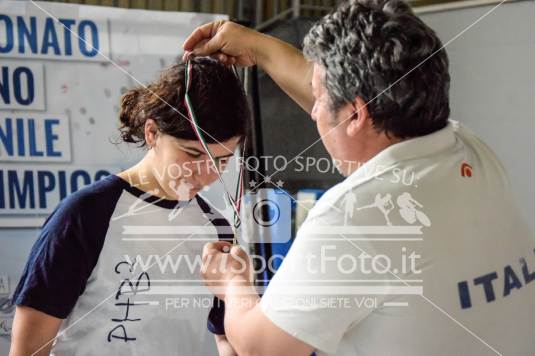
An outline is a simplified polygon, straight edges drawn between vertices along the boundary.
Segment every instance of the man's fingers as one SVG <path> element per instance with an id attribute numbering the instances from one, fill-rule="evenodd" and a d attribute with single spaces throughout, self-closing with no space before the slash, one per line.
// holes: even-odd
<path id="1" fill-rule="evenodd" d="M 193 55 L 198 56 L 209 56 L 217 52 L 219 52 L 222 47 L 221 40 L 220 42 L 219 38 L 217 34 L 216 36 L 209 40 L 205 41 L 201 41 L 192 51 Z"/>
<path id="2" fill-rule="evenodd" d="M 186 51 L 183 53 L 182 60 L 184 62 L 185 62 L 190 59 L 190 58 L 192 54 L 190 51 Z"/>
<path id="3" fill-rule="evenodd" d="M 186 51 L 191 51 L 198 46 L 199 42 L 210 39 L 216 34 L 217 30 L 225 21 L 214 21 L 216 22 L 211 22 L 203 25 L 194 30 L 194 32 L 187 38 L 183 44 L 183 49 Z"/>
<path id="4" fill-rule="evenodd" d="M 233 256 L 236 256 L 242 259 L 242 260 L 246 260 L 248 257 L 247 252 L 237 245 L 233 245 L 230 250 L 230 254 Z"/>
<path id="5" fill-rule="evenodd" d="M 230 66 L 236 63 L 236 58 L 232 56 L 230 56 L 221 52 L 218 52 L 211 54 L 210 57 L 217 60 L 224 65 L 229 66 Z"/>
<path id="6" fill-rule="evenodd" d="M 226 21 L 216 21 L 198 27 L 186 40 L 183 45 L 184 50 L 191 53 L 196 56 L 208 56 L 220 50 L 222 45 L 218 35 L 218 31 Z"/>
<path id="7" fill-rule="evenodd" d="M 226 54 L 220 53 L 217 55 L 217 59 L 221 62 L 225 64 L 227 64 L 228 56 L 224 55 Z"/>
<path id="8" fill-rule="evenodd" d="M 224 241 L 216 241 L 218 242 L 213 242 L 205 244 L 203 248 L 203 260 L 206 256 L 221 252 L 229 252 L 232 245 L 228 242 Z"/>

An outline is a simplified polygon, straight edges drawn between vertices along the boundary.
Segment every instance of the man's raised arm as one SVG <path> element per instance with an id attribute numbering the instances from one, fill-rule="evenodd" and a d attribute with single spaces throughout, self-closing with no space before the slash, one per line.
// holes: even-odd
<path id="1" fill-rule="evenodd" d="M 217 58 L 222 62 L 228 65 L 235 64 L 241 66 L 247 66 L 258 65 L 280 86 L 282 90 L 307 112 L 311 112 L 314 101 L 310 84 L 312 76 L 312 63 L 306 60 L 301 51 L 289 44 L 273 37 L 253 30 L 229 21 L 215 21 L 199 27 L 190 35 L 183 45 L 185 59 L 192 55 L 197 56 L 211 56 Z"/>

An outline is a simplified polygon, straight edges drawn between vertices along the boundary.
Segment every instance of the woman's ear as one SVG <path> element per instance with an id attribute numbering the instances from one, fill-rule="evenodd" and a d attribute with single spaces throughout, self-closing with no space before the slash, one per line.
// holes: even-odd
<path id="1" fill-rule="evenodd" d="M 348 124 L 346 132 L 348 136 L 353 137 L 357 136 L 360 131 L 372 122 L 368 112 L 366 103 L 361 97 L 357 96 L 353 104 L 354 111 L 349 119 L 350 120 Z"/>
<path id="2" fill-rule="evenodd" d="M 147 119 L 145 122 L 144 128 L 145 140 L 149 149 L 153 148 L 155 146 L 158 136 L 159 131 L 158 127 L 156 123 L 153 119 Z"/>

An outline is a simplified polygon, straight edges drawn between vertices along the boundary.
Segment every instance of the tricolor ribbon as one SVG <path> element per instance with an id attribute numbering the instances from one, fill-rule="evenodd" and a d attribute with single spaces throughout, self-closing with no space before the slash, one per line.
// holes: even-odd
<path id="1" fill-rule="evenodd" d="M 224 182 L 215 158 L 209 148 L 201 128 L 198 123 L 189 94 L 192 78 L 192 63 L 188 60 L 186 64 L 185 77 L 186 89 L 185 87 L 184 102 L 190 123 L 195 134 L 201 145 L 207 154 L 211 162 L 214 166 L 218 178 L 224 188 L 226 197 L 234 211 L 234 219 L 233 223 L 234 227 L 234 243 L 236 243 L 236 233 L 241 223 L 240 215 L 241 201 L 243 196 L 244 186 L 243 179 L 244 175 L 243 162 L 243 158 L 241 158 L 238 182 L 236 186 L 235 197 L 233 198 L 228 191 Z M 244 141 L 242 153 L 245 149 L 245 139 Z"/>

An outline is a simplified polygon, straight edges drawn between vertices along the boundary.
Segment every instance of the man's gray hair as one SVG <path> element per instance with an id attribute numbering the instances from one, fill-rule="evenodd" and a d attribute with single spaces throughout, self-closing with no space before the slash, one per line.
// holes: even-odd
<path id="1" fill-rule="evenodd" d="M 377 130 L 402 138 L 421 136 L 438 130 L 446 126 L 449 115 L 449 87 L 448 58 L 441 42 L 433 30 L 415 15 L 407 3 L 399 0 L 351 0 L 342 4 L 315 24 L 304 39 L 304 52 L 306 57 L 325 68 L 324 83 L 330 97 L 332 108 L 335 112 L 345 104 L 354 102 L 356 95 L 369 103 L 367 108 Z M 393 86 L 388 87 L 413 69 L 413 71 Z"/>

